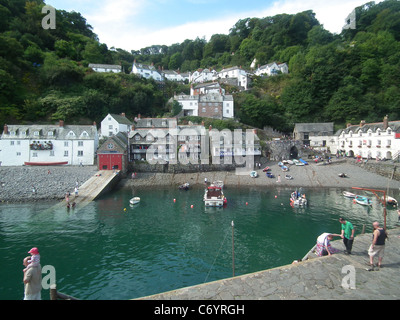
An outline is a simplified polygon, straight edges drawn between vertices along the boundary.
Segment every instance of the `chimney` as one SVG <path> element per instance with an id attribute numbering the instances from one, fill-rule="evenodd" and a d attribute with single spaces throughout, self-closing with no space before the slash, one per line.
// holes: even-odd
<path id="1" fill-rule="evenodd" d="M 140 113 L 139 112 L 137 119 L 138 118 L 140 121 L 141 117 Z"/>
<path id="2" fill-rule="evenodd" d="M 97 126 L 97 124 L 94 120 L 93 125 L 94 126 L 98 127 Z"/>
<path id="3" fill-rule="evenodd" d="M 6 123 L 4 126 L 3 134 L 9 134 L 8 130 L 8 126 Z"/>
<path id="4" fill-rule="evenodd" d="M 209 125 L 209 131 L 213 130 L 212 129 L 212 125 Z"/>
<path id="5" fill-rule="evenodd" d="M 64 121 L 63 120 L 59 120 L 59 127 L 63 127 L 62 128 L 64 127 Z"/>
<path id="6" fill-rule="evenodd" d="M 361 120 L 360 125 L 360 127 L 363 127 L 365 124 L 365 120 Z"/>
<path id="7" fill-rule="evenodd" d="M 386 115 L 383 120 L 383 129 L 385 130 L 389 127 L 388 120 L 388 115 Z"/>
<path id="8" fill-rule="evenodd" d="M 134 131 L 135 129 L 135 125 L 133 123 L 131 130 Z"/>
<path id="9" fill-rule="evenodd" d="M 125 113 L 121 113 L 121 116 L 125 117 Z"/>
<path id="10" fill-rule="evenodd" d="M 351 123 L 347 123 L 346 128 L 348 128 L 353 125 Z"/>

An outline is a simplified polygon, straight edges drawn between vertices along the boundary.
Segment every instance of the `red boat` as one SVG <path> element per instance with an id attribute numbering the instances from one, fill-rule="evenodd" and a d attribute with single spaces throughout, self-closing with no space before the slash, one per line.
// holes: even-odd
<path id="1" fill-rule="evenodd" d="M 64 165 L 68 164 L 68 161 L 64 161 L 62 162 L 24 162 L 25 165 L 36 166 L 51 166 L 60 165 Z"/>

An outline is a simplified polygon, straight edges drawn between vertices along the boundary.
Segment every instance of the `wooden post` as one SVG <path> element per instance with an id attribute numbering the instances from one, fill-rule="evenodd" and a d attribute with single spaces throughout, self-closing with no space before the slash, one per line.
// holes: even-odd
<path id="1" fill-rule="evenodd" d="M 51 286 L 50 284 L 50 300 L 57 300 L 57 291 L 56 284 L 52 284 Z"/>

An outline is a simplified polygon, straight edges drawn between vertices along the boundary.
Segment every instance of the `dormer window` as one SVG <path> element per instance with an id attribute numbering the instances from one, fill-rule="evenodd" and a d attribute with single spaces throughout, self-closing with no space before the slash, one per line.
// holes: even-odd
<path id="1" fill-rule="evenodd" d="M 34 136 L 39 136 L 39 131 L 34 131 Z"/>

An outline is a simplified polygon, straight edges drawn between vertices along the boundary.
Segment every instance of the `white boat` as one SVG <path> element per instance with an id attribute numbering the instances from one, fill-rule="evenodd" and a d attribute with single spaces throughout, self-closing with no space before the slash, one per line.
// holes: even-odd
<path id="1" fill-rule="evenodd" d="M 353 201 L 361 205 L 368 206 L 372 206 L 372 201 L 368 198 L 364 196 L 357 195 Z"/>
<path id="2" fill-rule="evenodd" d="M 254 178 L 258 177 L 258 173 L 255 171 L 251 171 L 250 173 L 250 177 Z"/>
<path id="3" fill-rule="evenodd" d="M 398 206 L 398 202 L 395 198 L 388 196 L 386 196 L 386 201 L 387 205 Z M 384 197 L 382 195 L 381 200 L 382 201 L 384 201 Z"/>
<path id="4" fill-rule="evenodd" d="M 289 171 L 289 168 L 287 166 L 283 165 L 282 167 L 281 165 L 281 170 L 284 172 Z"/>
<path id="5" fill-rule="evenodd" d="M 285 178 L 288 180 L 293 180 L 293 177 L 291 175 L 287 174 L 286 173 Z"/>
<path id="6" fill-rule="evenodd" d="M 297 166 L 304 166 L 305 164 L 296 159 L 293 159 L 294 164 Z"/>
<path id="7" fill-rule="evenodd" d="M 303 207 L 307 205 L 307 200 L 305 194 L 300 194 L 299 192 L 295 191 L 291 193 L 290 204 L 292 206 L 298 206 Z"/>
<path id="8" fill-rule="evenodd" d="M 130 204 L 136 204 L 140 202 L 140 197 L 134 197 L 130 199 Z"/>
<path id="9" fill-rule="evenodd" d="M 353 193 L 346 191 L 344 191 L 342 192 L 343 196 L 350 198 L 355 198 L 357 195 Z"/>
<path id="10" fill-rule="evenodd" d="M 190 184 L 186 182 L 186 183 L 183 184 L 178 187 L 180 190 L 188 190 L 190 186 Z"/>
<path id="11" fill-rule="evenodd" d="M 222 187 L 211 184 L 210 186 L 205 189 L 205 191 L 203 199 L 204 202 L 206 207 L 221 207 L 228 202 L 224 195 Z"/>

